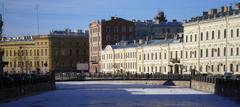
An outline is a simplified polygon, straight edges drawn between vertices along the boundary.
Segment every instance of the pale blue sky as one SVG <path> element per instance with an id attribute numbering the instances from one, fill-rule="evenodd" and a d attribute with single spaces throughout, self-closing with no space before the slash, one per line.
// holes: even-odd
<path id="1" fill-rule="evenodd" d="M 134 19 L 138 19 L 142 20 L 147 19 L 152 19 L 158 10 L 163 10 L 169 20 L 176 19 L 182 21 L 185 19 L 189 19 L 194 16 L 200 15 L 203 11 L 208 10 L 212 8 L 218 8 L 223 5 L 230 5 L 231 3 L 240 2 L 240 0 L 0 0 L 0 13 L 3 13 L 4 8 L 4 35 L 9 37 L 10 36 L 19 36 L 26 35 L 37 34 L 37 26 L 36 9 L 36 5 L 39 5 L 39 14 L 40 34 L 47 34 L 51 30 L 61 30 L 65 28 L 78 29 L 88 29 L 88 25 L 92 20 L 99 19 L 108 19 L 112 16 L 116 16 L 124 18 L 131 20 Z"/>

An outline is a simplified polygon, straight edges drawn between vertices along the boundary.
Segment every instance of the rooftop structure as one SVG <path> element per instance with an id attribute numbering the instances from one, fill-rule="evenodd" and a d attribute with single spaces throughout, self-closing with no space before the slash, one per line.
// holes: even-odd
<path id="1" fill-rule="evenodd" d="M 75 36 L 73 35 L 80 36 L 88 36 L 88 32 L 87 29 L 84 33 L 81 29 L 77 29 L 76 31 L 71 31 L 73 30 L 66 28 L 68 29 L 62 30 L 54 30 L 50 32 L 50 36 L 51 34 L 52 36 L 55 35 L 70 35 Z"/>
<path id="2" fill-rule="evenodd" d="M 177 33 L 183 32 L 183 29 L 182 22 L 180 22 L 176 20 L 175 19 L 171 21 L 167 21 L 167 20 L 163 11 L 159 11 L 161 12 L 158 12 L 154 19 L 155 20 L 143 20 L 145 21 L 137 20 L 133 20 L 133 21 L 135 24 L 135 29 L 136 33 L 135 34 L 138 40 L 139 39 L 146 39 L 147 36 L 148 38 L 149 39 L 170 39 L 175 38 L 173 37 L 177 35 Z"/>
<path id="3" fill-rule="evenodd" d="M 235 6 L 222 6 L 222 7 L 218 9 L 214 8 L 209 10 L 210 11 L 204 11 L 201 16 L 192 17 L 190 20 L 186 20 L 185 23 L 189 23 L 194 22 L 203 21 L 222 18 L 229 16 L 232 16 L 239 15 L 240 11 L 240 3 L 236 3 Z"/>

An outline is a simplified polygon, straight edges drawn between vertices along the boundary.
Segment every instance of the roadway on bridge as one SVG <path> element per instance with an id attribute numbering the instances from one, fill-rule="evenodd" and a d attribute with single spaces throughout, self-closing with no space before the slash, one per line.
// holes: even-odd
<path id="1" fill-rule="evenodd" d="M 189 88 L 183 87 L 171 86 L 153 85 L 139 84 L 123 82 L 97 81 L 89 81 L 85 82 L 57 82 L 57 90 L 43 93 L 36 95 L 23 98 L 13 101 L 0 104 L 0 107 L 240 107 L 235 102 L 228 100 L 222 97 L 207 93 L 193 90 Z"/>

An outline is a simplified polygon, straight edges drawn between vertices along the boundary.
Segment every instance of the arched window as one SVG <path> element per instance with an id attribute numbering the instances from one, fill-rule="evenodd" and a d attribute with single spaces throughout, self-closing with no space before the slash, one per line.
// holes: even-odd
<path id="1" fill-rule="evenodd" d="M 212 31 L 212 41 L 214 38 L 214 31 Z"/>

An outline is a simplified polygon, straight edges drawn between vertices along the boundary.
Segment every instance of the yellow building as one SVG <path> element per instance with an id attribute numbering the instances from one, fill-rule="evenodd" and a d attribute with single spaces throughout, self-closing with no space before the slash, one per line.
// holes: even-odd
<path id="1" fill-rule="evenodd" d="M 4 72 L 13 73 L 28 73 L 33 72 L 37 73 L 38 72 L 44 74 L 50 71 L 57 71 L 61 72 L 72 71 L 76 71 L 76 64 L 79 63 L 88 63 L 88 57 L 89 59 L 88 52 L 88 36 L 70 35 L 61 35 L 51 34 L 49 35 L 40 35 L 21 39 L 13 40 L 6 40 L 0 43 L 0 47 L 4 50 L 4 53 L 3 60 L 9 62 L 9 64 L 8 65 L 4 67 Z"/>

